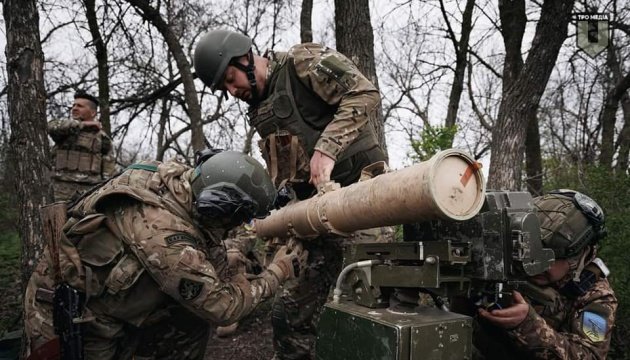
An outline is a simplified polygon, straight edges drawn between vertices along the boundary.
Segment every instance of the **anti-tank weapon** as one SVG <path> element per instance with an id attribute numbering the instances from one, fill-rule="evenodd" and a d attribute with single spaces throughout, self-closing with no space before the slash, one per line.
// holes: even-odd
<path id="1" fill-rule="evenodd" d="M 256 224 L 259 235 L 291 235 L 306 238 L 318 234 L 345 233 L 364 228 L 398 224 L 404 224 L 404 242 L 385 244 L 360 244 L 349 247 L 344 258 L 345 267 L 339 277 L 332 300 L 327 303 L 320 318 L 317 343 L 317 359 L 421 359 L 471 359 L 472 339 L 472 318 L 453 311 L 458 299 L 466 299 L 466 305 L 475 302 L 483 306 L 500 306 L 508 297 L 508 291 L 525 285 L 524 278 L 545 271 L 553 260 L 553 251 L 542 248 L 539 225 L 530 195 L 524 192 L 484 191 L 483 178 L 471 157 L 460 152 L 450 150 L 438 154 L 428 162 L 339 189 L 282 209 Z M 420 293 L 429 294 L 436 306 L 417 305 Z"/>

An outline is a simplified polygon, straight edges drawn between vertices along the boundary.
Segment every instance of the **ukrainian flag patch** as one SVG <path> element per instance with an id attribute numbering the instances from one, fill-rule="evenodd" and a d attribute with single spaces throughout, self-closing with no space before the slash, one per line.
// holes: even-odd
<path id="1" fill-rule="evenodd" d="M 589 311 L 585 311 L 582 316 L 582 330 L 589 339 L 594 342 L 599 342 L 604 341 L 607 328 L 607 319 L 598 314 Z"/>

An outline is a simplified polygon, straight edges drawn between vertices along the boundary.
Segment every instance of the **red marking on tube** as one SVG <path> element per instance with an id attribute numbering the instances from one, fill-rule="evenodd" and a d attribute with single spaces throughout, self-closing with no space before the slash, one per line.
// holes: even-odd
<path id="1" fill-rule="evenodd" d="M 463 175 L 461 176 L 460 181 L 464 187 L 466 187 L 470 179 L 476 171 L 480 170 L 482 166 L 482 164 L 478 162 L 469 165 Z"/>

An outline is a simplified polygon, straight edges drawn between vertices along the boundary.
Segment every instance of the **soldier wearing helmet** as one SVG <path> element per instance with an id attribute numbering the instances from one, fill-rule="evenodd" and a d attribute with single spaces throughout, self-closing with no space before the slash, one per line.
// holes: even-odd
<path id="1" fill-rule="evenodd" d="M 145 162 L 133 165 L 117 176 L 75 202 L 68 210 L 68 220 L 63 226 L 58 256 L 58 267 L 53 262 L 56 254 L 47 253 L 38 264 L 29 282 L 25 297 L 25 324 L 30 350 L 48 349 L 55 340 L 53 304 L 60 283 L 69 285 L 83 296 L 81 322 L 83 351 L 86 359 L 124 359 L 139 358 L 172 359 L 203 359 L 211 324 L 229 324 L 247 315 L 263 300 L 270 297 L 283 282 L 296 276 L 308 253 L 297 246 L 292 249 L 282 248 L 264 272 L 252 278 L 236 271 L 229 261 L 221 238 L 226 231 L 242 222 L 266 215 L 275 199 L 275 189 L 263 166 L 249 156 L 235 152 L 223 152 L 201 160 L 197 167 L 192 169 L 178 162 Z"/>
<path id="2" fill-rule="evenodd" d="M 318 44 L 309 43 L 295 45 L 286 52 L 268 51 L 263 57 L 252 52 L 252 39 L 242 34 L 225 30 L 212 30 L 202 37 L 195 50 L 193 63 L 198 76 L 210 89 L 223 91 L 249 104 L 249 122 L 261 136 L 260 147 L 269 172 L 276 186 L 289 184 L 299 200 L 315 195 L 316 187 L 333 180 L 345 186 L 359 180 L 362 168 L 387 159 L 369 122 L 375 121 L 380 100 L 379 91 L 357 68 L 353 62 L 338 52 Z M 274 304 L 274 344 L 277 356 L 284 359 L 301 359 L 313 356 L 316 316 L 325 302 L 331 284 L 340 270 L 342 258 L 341 249 L 343 240 L 330 238 L 316 240 L 306 244 L 311 254 L 309 271 L 301 282 L 286 287 Z M 359 241 L 379 241 L 389 235 L 375 230 L 376 234 L 366 233 Z"/>
<path id="3" fill-rule="evenodd" d="M 534 203 L 541 226 L 542 241 L 544 246 L 554 251 L 556 260 L 545 273 L 530 277 L 521 292 L 514 291 L 512 305 L 506 308 L 489 311 L 481 309 L 479 313 L 483 331 L 477 331 L 475 347 L 488 359 L 499 359 L 508 356 L 526 359 L 534 358 L 549 359 L 604 359 L 609 349 L 617 304 L 617 300 L 606 277 L 610 274 L 602 260 L 597 257 L 597 244 L 606 234 L 603 209 L 589 197 L 576 191 L 563 189 L 535 198 Z"/>

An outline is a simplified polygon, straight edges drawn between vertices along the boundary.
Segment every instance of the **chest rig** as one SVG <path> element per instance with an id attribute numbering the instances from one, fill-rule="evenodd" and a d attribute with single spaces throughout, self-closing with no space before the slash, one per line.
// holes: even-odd
<path id="1" fill-rule="evenodd" d="M 103 143 L 101 131 L 88 131 L 83 129 L 76 135 L 72 136 L 62 143 L 57 145 L 55 149 L 55 170 L 60 171 L 79 172 L 94 175 L 100 175 L 102 170 L 102 153 Z"/>
<path id="2" fill-rule="evenodd" d="M 309 163 L 314 151 L 315 146 L 325 128 L 334 118 L 339 105 L 330 105 L 324 101 L 298 78 L 292 58 L 285 53 L 274 53 L 272 73 L 267 85 L 267 96 L 257 105 L 250 107 L 248 115 L 250 125 L 255 127 L 261 138 L 261 149 L 274 183 L 277 185 L 284 180 L 291 182 L 306 182 L 310 174 Z M 342 183 L 347 183 L 348 171 L 342 170 L 352 168 L 351 158 L 358 153 L 379 147 L 371 125 L 367 124 L 362 129 L 356 139 L 339 155 L 332 173 L 332 180 Z M 365 162 L 364 166 L 383 159 L 379 158 Z M 280 165 L 288 169 L 283 174 Z"/>

